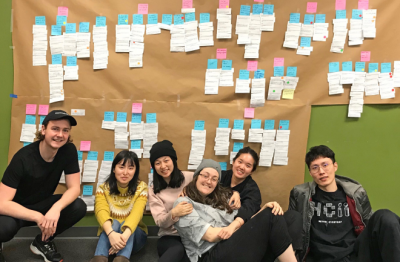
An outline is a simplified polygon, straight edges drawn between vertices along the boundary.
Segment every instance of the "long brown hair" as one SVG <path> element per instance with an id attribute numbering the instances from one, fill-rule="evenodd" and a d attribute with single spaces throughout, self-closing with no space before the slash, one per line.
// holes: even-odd
<path id="1" fill-rule="evenodd" d="M 37 131 L 36 131 L 35 135 L 36 139 L 40 141 L 44 140 L 45 136 L 42 134 L 42 130 L 40 125 L 40 129 Z M 73 141 L 72 137 L 71 136 L 70 134 L 67 141 L 67 143 L 72 143 Z M 46 130 L 47 128 L 48 123 L 47 123 L 44 125 L 45 127 Z"/>
<path id="2" fill-rule="evenodd" d="M 213 192 L 205 197 L 200 194 L 196 186 L 196 183 L 198 179 L 199 175 L 198 175 L 186 186 L 185 191 L 187 196 L 194 201 L 203 204 L 209 205 L 214 208 L 222 210 L 226 210 L 228 214 L 231 214 L 233 211 L 228 202 L 233 193 L 231 189 L 223 187 L 218 183 Z"/>

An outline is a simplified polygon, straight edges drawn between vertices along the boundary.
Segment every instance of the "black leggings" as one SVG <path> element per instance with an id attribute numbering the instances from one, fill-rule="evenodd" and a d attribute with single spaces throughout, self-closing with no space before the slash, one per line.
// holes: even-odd
<path id="1" fill-rule="evenodd" d="M 180 236 L 163 236 L 158 240 L 157 245 L 157 249 L 159 257 L 159 262 L 190 262 L 190 261 L 185 251 L 185 249 L 181 241 L 181 240 Z"/>
<path id="2" fill-rule="evenodd" d="M 71 227 L 84 217 L 86 213 L 86 205 L 82 199 L 78 198 L 65 208 L 61 211 L 59 220 L 58 221 L 56 231 L 53 237 L 57 236 L 66 230 Z M 5 242 L 9 241 L 16 235 L 20 228 L 25 227 L 38 225 L 35 222 L 23 220 L 8 216 L 0 215 L 0 242 Z M 45 215 L 50 209 L 63 195 L 53 195 L 48 198 L 38 203 L 31 205 L 24 206 L 31 210 L 37 211 Z"/>
<path id="3" fill-rule="evenodd" d="M 199 261 L 210 262 L 223 262 L 227 261 L 232 262 L 246 262 L 273 261 L 285 251 L 290 245 L 292 241 L 287 228 L 286 222 L 283 216 L 276 216 L 271 213 L 272 209 L 268 208 L 262 211 L 246 223 L 228 239 L 220 242 L 216 245 L 208 252 L 202 255 L 199 259 Z"/>
<path id="4" fill-rule="evenodd" d="M 296 251 L 301 250 L 303 249 L 302 240 L 302 236 L 303 220 L 301 214 L 298 212 L 293 210 L 289 210 L 285 212 L 283 216 L 286 222 L 288 232 L 292 240 L 292 245 L 294 250 Z"/>

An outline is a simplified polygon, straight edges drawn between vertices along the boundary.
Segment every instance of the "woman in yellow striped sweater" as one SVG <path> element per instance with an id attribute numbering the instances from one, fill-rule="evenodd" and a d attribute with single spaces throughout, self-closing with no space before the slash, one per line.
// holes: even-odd
<path id="1" fill-rule="evenodd" d="M 98 233 L 100 236 L 96 250 L 91 262 L 108 262 L 108 255 L 117 254 L 113 262 L 129 262 L 130 254 L 138 251 L 145 245 L 147 238 L 147 227 L 142 221 L 143 213 L 147 200 L 147 184 L 139 179 L 139 161 L 137 155 L 133 152 L 125 150 L 117 154 L 112 164 L 111 172 L 106 182 L 99 186 L 96 192 L 95 203 L 95 215 L 100 225 Z"/>

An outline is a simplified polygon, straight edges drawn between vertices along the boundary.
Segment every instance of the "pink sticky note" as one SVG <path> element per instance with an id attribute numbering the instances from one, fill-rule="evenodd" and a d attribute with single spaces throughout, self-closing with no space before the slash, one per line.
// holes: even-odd
<path id="1" fill-rule="evenodd" d="M 256 71 L 258 66 L 258 61 L 248 61 L 247 70 L 250 71 Z"/>
<path id="2" fill-rule="evenodd" d="M 284 58 L 281 58 L 277 57 L 275 58 L 274 59 L 274 67 L 280 66 L 284 66 Z"/>
<path id="3" fill-rule="evenodd" d="M 60 6 L 59 8 L 58 6 L 58 16 L 68 16 L 68 7 L 64 7 Z"/>
<path id="4" fill-rule="evenodd" d="M 37 106 L 36 104 L 26 104 L 26 114 L 29 115 L 34 115 L 36 114 L 36 110 Z"/>
<path id="5" fill-rule="evenodd" d="M 148 14 L 148 4 L 138 4 L 138 14 Z"/>
<path id="6" fill-rule="evenodd" d="M 370 60 L 371 52 L 369 51 L 362 51 L 361 54 L 361 62 L 369 62 Z"/>
<path id="7" fill-rule="evenodd" d="M 90 151 L 91 145 L 91 141 L 81 141 L 80 146 L 80 151 Z"/>
<path id="8" fill-rule="evenodd" d="M 254 0 L 254 2 L 264 2 L 264 0 Z"/>
<path id="9" fill-rule="evenodd" d="M 338 10 L 345 10 L 346 8 L 346 0 L 336 0 L 335 9 Z"/>
<path id="10" fill-rule="evenodd" d="M 219 7 L 220 9 L 229 8 L 229 0 L 219 0 Z"/>
<path id="11" fill-rule="evenodd" d="M 142 113 L 142 103 L 132 103 L 132 113 Z"/>
<path id="12" fill-rule="evenodd" d="M 254 118 L 254 108 L 245 108 L 244 114 L 244 118 Z"/>
<path id="13" fill-rule="evenodd" d="M 185 8 L 193 8 L 193 0 L 182 0 L 182 6 L 183 10 Z"/>
<path id="14" fill-rule="evenodd" d="M 310 13 L 316 13 L 317 11 L 317 2 L 308 2 L 307 5 L 307 11 L 305 12 Z"/>
<path id="15" fill-rule="evenodd" d="M 359 0 L 358 5 L 358 9 L 361 10 L 368 10 L 369 8 L 369 0 Z"/>
<path id="16" fill-rule="evenodd" d="M 227 50 L 226 48 L 224 49 L 217 49 L 216 54 L 216 58 L 219 59 L 226 59 L 227 54 Z"/>
<path id="17" fill-rule="evenodd" d="M 49 109 L 49 105 L 39 105 L 39 110 L 38 114 L 41 115 L 42 115 L 46 116 L 48 113 Z"/>

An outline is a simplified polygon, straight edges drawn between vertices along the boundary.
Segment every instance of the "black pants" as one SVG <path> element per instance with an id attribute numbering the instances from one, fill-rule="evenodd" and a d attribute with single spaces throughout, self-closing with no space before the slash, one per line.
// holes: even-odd
<path id="1" fill-rule="evenodd" d="M 302 217 L 300 213 L 294 210 L 289 210 L 285 212 L 283 216 L 286 222 L 288 232 L 292 240 L 292 245 L 294 250 L 296 251 L 301 250 L 303 249 L 302 240 L 302 235 L 303 221 Z"/>
<path id="2" fill-rule="evenodd" d="M 285 219 L 283 216 L 276 216 L 271 213 L 271 209 L 267 208 L 246 223 L 228 239 L 220 242 L 216 245 L 208 252 L 204 254 L 200 257 L 199 261 L 210 262 L 223 262 L 227 261 L 232 262 L 244 262 L 273 261 L 279 256 L 288 248 L 292 241 L 288 231 Z"/>
<path id="3" fill-rule="evenodd" d="M 157 245 L 157 249 L 159 257 L 159 262 L 190 262 L 190 261 L 185 251 L 185 249 L 183 245 L 179 236 L 163 236 L 158 240 Z"/>
<path id="4" fill-rule="evenodd" d="M 84 217 L 86 213 L 86 205 L 82 199 L 78 198 L 65 208 L 61 211 L 59 220 L 57 224 L 57 228 L 55 233 L 53 237 L 57 236 L 66 230 L 71 227 Z M 8 216 L 0 215 L 0 242 L 5 242 L 9 241 L 16 235 L 20 228 L 25 227 L 38 225 L 35 222 L 22 220 Z M 32 205 L 24 206 L 31 210 L 37 211 L 45 215 L 48 211 L 63 195 L 52 195 L 52 196 L 42 201 Z"/>

